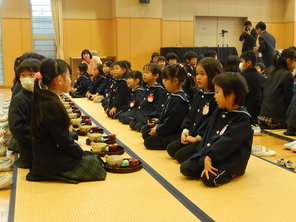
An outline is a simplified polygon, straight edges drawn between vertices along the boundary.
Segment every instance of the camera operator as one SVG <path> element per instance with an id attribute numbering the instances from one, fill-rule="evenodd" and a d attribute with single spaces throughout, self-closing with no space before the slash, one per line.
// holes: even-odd
<path id="1" fill-rule="evenodd" d="M 249 50 L 253 50 L 253 46 L 254 48 L 256 46 L 257 36 L 256 30 L 253 27 L 251 22 L 250 21 L 246 21 L 244 25 L 243 32 L 238 40 L 243 41 L 242 52 L 242 53 Z"/>

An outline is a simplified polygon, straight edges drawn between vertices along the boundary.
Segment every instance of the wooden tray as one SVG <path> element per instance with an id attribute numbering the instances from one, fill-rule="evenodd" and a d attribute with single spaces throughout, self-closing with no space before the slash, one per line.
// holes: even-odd
<path id="1" fill-rule="evenodd" d="M 106 155 L 110 155 L 108 156 L 113 155 L 120 155 L 124 154 L 125 151 L 123 147 L 119 146 L 118 146 L 116 151 L 110 152 L 112 151 L 106 151 L 101 153 L 97 153 L 100 157 L 104 157 Z M 92 149 L 91 150 L 93 153 Z"/>
<path id="2" fill-rule="evenodd" d="M 107 172 L 116 173 L 129 173 L 136 172 L 142 169 L 143 168 L 142 163 L 139 159 L 139 165 L 137 167 L 133 168 L 128 167 L 112 168 L 107 165 L 107 163 L 105 163 L 105 168 Z M 131 158 L 124 158 L 124 160 L 128 160 Z"/>
<path id="3" fill-rule="evenodd" d="M 88 134 L 85 132 L 81 132 L 80 130 L 76 130 L 77 134 L 80 136 L 86 136 Z"/>

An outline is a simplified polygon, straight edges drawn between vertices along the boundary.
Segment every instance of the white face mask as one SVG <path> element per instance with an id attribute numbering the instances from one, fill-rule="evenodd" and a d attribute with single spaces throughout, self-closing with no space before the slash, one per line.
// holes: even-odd
<path id="1" fill-rule="evenodd" d="M 29 91 L 33 92 L 34 86 L 34 84 L 35 78 L 20 78 L 20 81 L 23 88 Z"/>
<path id="2" fill-rule="evenodd" d="M 243 67 L 243 63 L 239 63 L 239 69 L 242 71 L 246 69 Z"/>

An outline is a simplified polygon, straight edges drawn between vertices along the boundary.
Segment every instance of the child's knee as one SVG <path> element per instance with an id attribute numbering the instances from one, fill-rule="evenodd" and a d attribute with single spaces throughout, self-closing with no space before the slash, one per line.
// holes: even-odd
<path id="1" fill-rule="evenodd" d="M 192 162 L 194 161 L 187 160 L 183 162 L 182 162 L 180 166 L 180 172 L 185 176 L 191 177 L 194 178 L 200 178 L 200 176 L 201 170 L 196 166 Z"/>

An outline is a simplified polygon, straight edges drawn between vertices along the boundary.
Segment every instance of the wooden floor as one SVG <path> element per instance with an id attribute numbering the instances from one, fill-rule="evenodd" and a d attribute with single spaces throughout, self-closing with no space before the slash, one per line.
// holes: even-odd
<path id="1" fill-rule="evenodd" d="M 116 134 L 120 141 L 124 143 L 131 155 L 136 155 L 145 161 L 145 169 L 135 173 L 122 175 L 108 173 L 106 181 L 81 183 L 77 185 L 53 182 L 26 182 L 25 177 L 27 170 L 19 169 L 17 176 L 17 186 L 14 213 L 14 221 L 149 221 L 196 221 L 200 220 L 209 221 L 213 220 L 220 221 L 295 221 L 294 207 L 296 203 L 294 196 L 296 192 L 296 174 L 270 163 L 280 157 L 296 161 L 296 153 L 284 149 L 283 145 L 286 141 L 264 134 L 254 137 L 254 144 L 263 145 L 270 149 L 278 151 L 276 156 L 263 159 L 251 156 L 246 174 L 226 185 L 216 188 L 205 187 L 200 181 L 187 179 L 179 173 L 179 164 L 168 156 L 165 151 L 153 151 L 145 149 L 139 133 L 129 130 L 128 126 L 122 125 L 116 120 L 108 119 L 104 113 L 100 104 L 95 104 L 85 99 L 74 99 L 75 103 L 87 112 L 93 119 L 101 124 L 111 132 Z M 8 214 L 9 190 L 0 191 L 0 206 L 1 210 L 0 221 L 5 221 Z M 81 137 L 79 141 L 85 150 L 90 148 L 85 145 L 85 137 Z"/>

